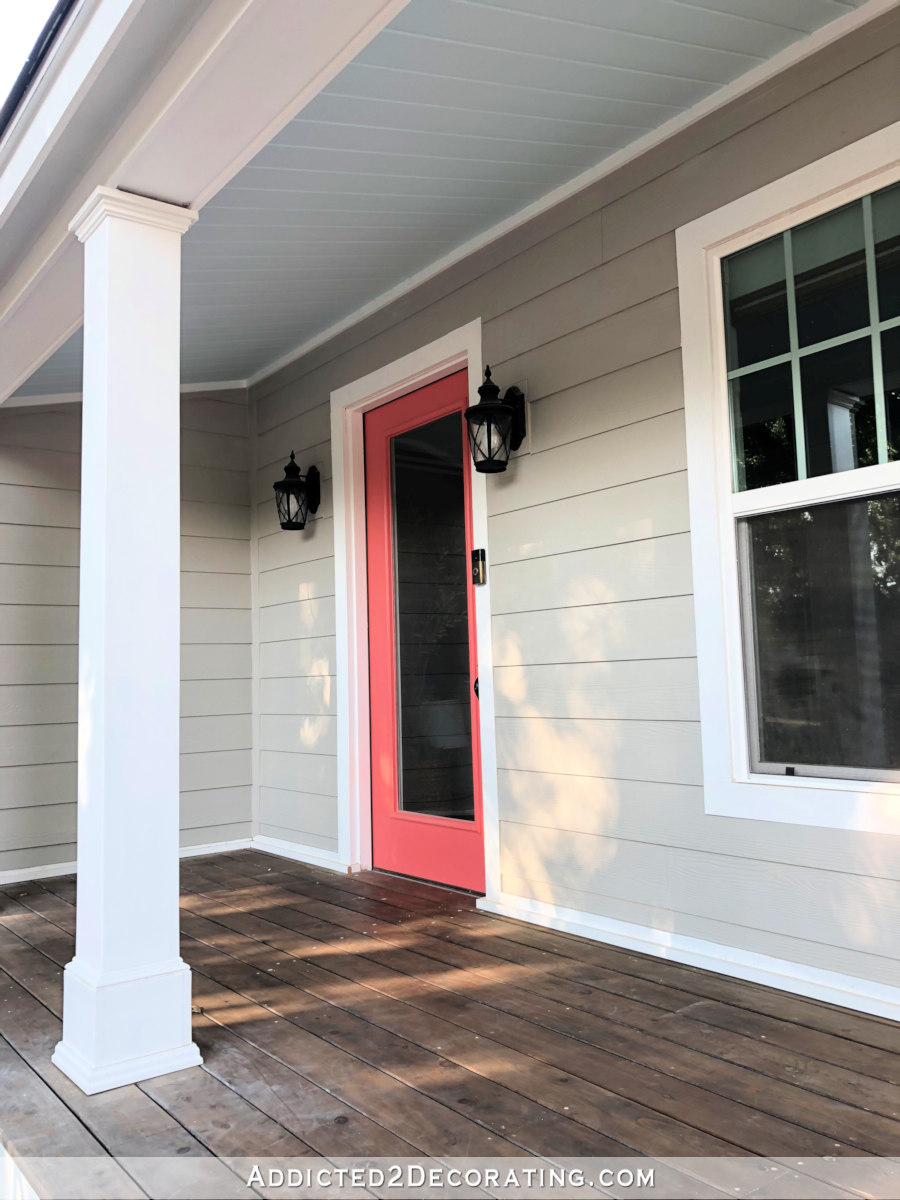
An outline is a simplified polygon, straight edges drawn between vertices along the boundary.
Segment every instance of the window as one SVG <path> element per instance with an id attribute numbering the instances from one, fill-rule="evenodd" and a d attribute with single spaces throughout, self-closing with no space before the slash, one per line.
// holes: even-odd
<path id="1" fill-rule="evenodd" d="M 897 405 L 899 316 L 880 317 L 882 296 L 894 308 L 900 241 L 900 186 L 896 184 L 722 259 L 722 288 L 732 432 L 733 487 L 742 492 L 888 462 L 900 457 Z M 743 516 L 737 524 L 751 770 L 783 774 L 891 778 L 900 766 L 900 493 Z"/>
<path id="2" fill-rule="evenodd" d="M 900 457 L 900 413 L 898 409 L 898 298 L 900 267 L 900 185 L 859 200 L 722 260 L 728 375 L 732 412 L 734 485 L 738 491 L 891 461 Z"/>
<path id="3" fill-rule="evenodd" d="M 895 155 L 900 126 L 892 126 L 677 230 L 705 807 L 717 814 L 900 834 L 900 166 Z"/>

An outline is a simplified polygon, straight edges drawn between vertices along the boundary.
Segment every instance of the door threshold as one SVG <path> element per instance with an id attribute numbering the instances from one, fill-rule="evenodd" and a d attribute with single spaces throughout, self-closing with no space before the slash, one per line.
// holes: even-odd
<path id="1" fill-rule="evenodd" d="M 406 879 L 416 882 L 420 882 L 429 886 L 453 893 L 477 898 L 482 897 L 486 893 L 460 887 L 456 887 L 421 877 L 396 871 L 391 871 L 381 868 L 373 867 L 371 872 L 381 875 Z"/>

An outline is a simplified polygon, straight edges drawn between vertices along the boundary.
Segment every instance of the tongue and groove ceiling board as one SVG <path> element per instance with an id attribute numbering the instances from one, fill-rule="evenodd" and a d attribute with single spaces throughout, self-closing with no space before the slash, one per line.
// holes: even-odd
<path id="1" fill-rule="evenodd" d="M 414 0 L 207 205 L 183 244 L 183 382 L 247 378 L 475 237 L 662 125 L 821 26 L 854 10 L 863 0 Z M 22 396 L 80 391 L 80 333 L 58 350 L 19 391 Z"/>

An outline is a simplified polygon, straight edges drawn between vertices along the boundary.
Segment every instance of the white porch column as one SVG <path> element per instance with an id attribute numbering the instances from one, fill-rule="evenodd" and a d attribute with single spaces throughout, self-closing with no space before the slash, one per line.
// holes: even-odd
<path id="1" fill-rule="evenodd" d="M 65 972 L 63 1034 L 52 1059 L 84 1092 L 92 1093 L 201 1063 L 191 1039 L 189 969 L 180 957 L 178 928 L 180 516 L 180 237 L 198 217 L 194 211 L 102 187 L 97 189 L 69 227 L 85 245 L 85 292 L 80 585 L 78 779 L 78 891 L 76 953 Z"/>

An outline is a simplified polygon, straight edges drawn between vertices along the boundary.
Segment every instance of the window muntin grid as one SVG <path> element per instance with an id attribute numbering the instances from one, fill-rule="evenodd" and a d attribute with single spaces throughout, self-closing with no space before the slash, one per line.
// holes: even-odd
<path id="1" fill-rule="evenodd" d="M 728 377 L 731 400 L 733 488 L 737 492 L 900 459 L 900 343 L 891 335 L 900 325 L 900 185 L 894 185 L 730 256 L 722 261 Z M 825 397 L 827 427 L 804 410 L 816 364 L 812 357 L 850 345 L 842 361 L 853 360 L 854 381 L 867 386 L 860 390 L 836 389 Z M 830 440 L 832 462 L 823 466 L 822 437 Z M 818 446 L 809 440 L 819 424 Z"/>

